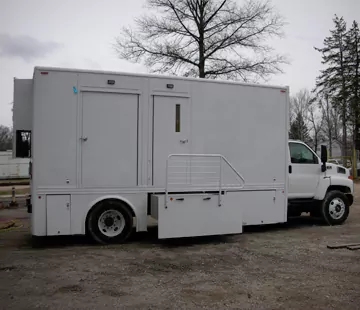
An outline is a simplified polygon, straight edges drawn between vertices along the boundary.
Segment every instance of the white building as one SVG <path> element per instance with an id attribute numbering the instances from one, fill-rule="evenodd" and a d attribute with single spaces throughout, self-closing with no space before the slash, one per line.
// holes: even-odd
<path id="1" fill-rule="evenodd" d="M 9 150 L 8 151 L 4 151 L 0 152 L 0 179 L 24 178 L 28 178 L 29 176 L 29 163 L 30 159 L 28 158 L 13 158 L 12 152 L 13 151 Z"/>

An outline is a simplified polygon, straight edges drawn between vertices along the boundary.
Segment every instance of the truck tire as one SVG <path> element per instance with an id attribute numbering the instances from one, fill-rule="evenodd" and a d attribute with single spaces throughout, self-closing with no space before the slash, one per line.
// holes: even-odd
<path id="1" fill-rule="evenodd" d="M 330 225 L 338 225 L 343 223 L 347 218 L 349 214 L 349 202 L 345 194 L 339 191 L 329 191 L 326 195 L 323 201 L 321 210 L 322 212 L 322 218 Z"/>
<path id="2" fill-rule="evenodd" d="M 87 230 L 90 236 L 97 242 L 101 244 L 124 243 L 130 236 L 133 230 L 133 216 L 127 205 L 116 199 L 109 199 L 99 202 L 91 211 L 87 220 Z"/>

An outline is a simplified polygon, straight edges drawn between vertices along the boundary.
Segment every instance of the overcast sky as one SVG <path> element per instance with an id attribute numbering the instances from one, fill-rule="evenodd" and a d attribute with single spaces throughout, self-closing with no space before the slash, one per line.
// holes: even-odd
<path id="1" fill-rule="evenodd" d="M 12 116 L 10 103 L 13 97 L 13 78 L 31 78 L 34 66 L 50 66 L 136 72 L 147 72 L 146 68 L 139 64 L 134 64 L 117 59 L 112 47 L 114 40 L 122 26 L 132 24 L 133 18 L 144 12 L 144 0 L 5 0 L 0 0 L 0 124 L 12 126 Z M 292 93 L 304 87 L 311 89 L 321 66 L 321 59 L 319 53 L 314 50 L 314 46 L 320 47 L 324 38 L 333 26 L 332 19 L 335 13 L 344 17 L 349 24 L 355 19 L 360 22 L 360 0 L 272 0 L 273 4 L 288 23 L 284 30 L 286 35 L 284 39 L 274 41 L 273 44 L 279 53 L 287 54 L 292 64 L 284 67 L 285 73 L 271 78 L 269 84 L 289 85 Z M 243 0 L 237 0 L 240 4 Z"/>

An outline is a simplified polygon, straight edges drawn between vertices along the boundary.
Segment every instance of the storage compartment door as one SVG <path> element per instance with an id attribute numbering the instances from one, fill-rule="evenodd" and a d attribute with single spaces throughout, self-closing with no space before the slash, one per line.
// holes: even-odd
<path id="1" fill-rule="evenodd" d="M 242 207 L 236 195 L 230 193 L 222 196 L 221 206 L 219 206 L 219 196 L 216 194 L 186 194 L 182 195 L 178 194 L 169 196 L 167 205 L 164 204 L 165 195 L 158 195 L 156 199 L 152 199 L 152 203 L 156 203 L 158 206 L 152 206 L 152 216 L 158 219 L 158 236 L 160 239 L 169 238 L 188 237 L 212 235 L 237 234 L 242 232 Z"/>
<path id="2" fill-rule="evenodd" d="M 82 135 L 80 139 L 82 154 L 82 183 L 83 187 L 132 187 L 137 185 L 138 131 L 138 95 L 109 93 L 90 92 L 86 92 L 82 94 L 83 122 Z"/>
<path id="3" fill-rule="evenodd" d="M 70 195 L 46 195 L 46 205 L 47 227 L 47 236 L 56 235 L 68 235 L 71 233 L 70 216 L 71 212 L 70 211 Z"/>

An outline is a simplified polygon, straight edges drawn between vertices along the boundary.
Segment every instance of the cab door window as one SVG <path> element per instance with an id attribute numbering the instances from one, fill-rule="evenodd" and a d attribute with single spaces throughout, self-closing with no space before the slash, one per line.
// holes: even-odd
<path id="1" fill-rule="evenodd" d="M 318 164 L 319 162 L 317 157 L 306 145 L 298 143 L 289 143 L 290 153 L 291 159 L 291 163 L 298 164 Z"/>

